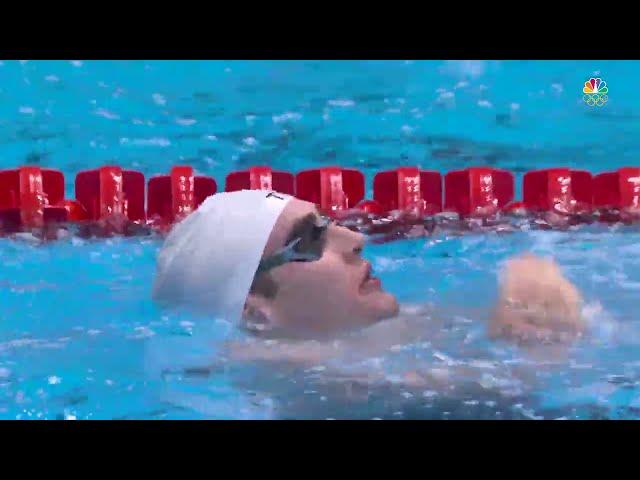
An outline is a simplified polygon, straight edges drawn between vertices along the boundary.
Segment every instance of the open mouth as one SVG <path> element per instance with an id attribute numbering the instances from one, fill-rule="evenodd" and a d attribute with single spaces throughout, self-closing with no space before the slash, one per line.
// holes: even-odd
<path id="1" fill-rule="evenodd" d="M 366 267 L 364 275 L 360 285 L 360 292 L 365 293 L 381 289 L 381 283 L 379 279 L 372 275 L 372 268 L 370 264 L 366 262 Z"/>

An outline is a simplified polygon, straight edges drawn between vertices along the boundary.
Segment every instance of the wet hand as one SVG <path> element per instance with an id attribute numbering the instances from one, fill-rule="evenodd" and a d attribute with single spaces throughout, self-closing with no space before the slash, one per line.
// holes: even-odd
<path id="1" fill-rule="evenodd" d="M 534 342 L 565 342 L 573 340 L 584 331 L 585 324 L 581 314 L 582 299 L 577 289 L 562 273 L 555 261 L 539 258 L 529 254 L 509 260 L 504 270 L 497 305 L 490 322 L 490 334 L 494 337 L 502 337 L 525 343 Z"/>

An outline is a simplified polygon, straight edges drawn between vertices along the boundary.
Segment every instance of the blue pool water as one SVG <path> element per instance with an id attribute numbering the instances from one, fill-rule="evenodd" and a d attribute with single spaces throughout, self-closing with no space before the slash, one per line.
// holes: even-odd
<path id="1" fill-rule="evenodd" d="M 160 310 L 149 300 L 159 238 L 84 240 L 72 237 L 42 246 L 27 240 L 0 239 L 0 418 L 93 419 L 142 418 L 636 418 L 640 409 L 640 320 L 635 310 L 640 289 L 640 229 L 593 226 L 567 232 L 519 232 L 512 235 L 476 234 L 454 237 L 446 235 L 368 246 L 365 253 L 386 285 L 405 305 L 428 304 L 441 313 L 443 323 L 418 342 L 405 342 L 374 358 L 345 358 L 334 361 L 344 374 L 338 378 L 326 364 L 304 369 L 281 366 L 242 366 L 224 361 L 223 344 L 242 335 L 229 323 Z M 477 164 L 512 169 L 520 185 L 523 171 L 549 166 L 568 166 L 597 172 L 640 163 L 640 96 L 633 90 L 640 77 L 638 62 L 569 61 L 434 61 L 0 61 L 0 168 L 29 164 L 56 168 L 65 172 L 67 196 L 72 197 L 74 173 L 110 162 L 141 171 L 147 176 L 167 172 L 172 164 L 188 164 L 217 179 L 220 188 L 228 172 L 260 163 L 292 171 L 322 165 L 336 164 L 362 169 L 370 182 L 374 172 L 408 164 L 443 172 Z M 590 333 L 563 356 L 532 356 L 511 345 L 486 340 L 485 325 L 496 293 L 497 273 L 503 260 L 525 250 L 555 258 L 584 294 Z M 587 107 L 582 100 L 582 83 L 592 75 L 601 76 L 609 85 L 609 102 L 602 108 Z M 393 381 L 418 367 L 447 378 L 447 387 L 412 389 Z M 374 365 L 384 380 L 365 387 L 356 379 Z M 217 365 L 206 372 L 201 365 Z"/>

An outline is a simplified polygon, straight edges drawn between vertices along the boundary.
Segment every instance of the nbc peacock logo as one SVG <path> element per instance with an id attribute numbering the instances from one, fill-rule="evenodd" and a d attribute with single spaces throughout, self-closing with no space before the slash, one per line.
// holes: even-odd
<path id="1" fill-rule="evenodd" d="M 583 92 L 584 93 L 583 98 L 584 102 L 589 106 L 593 106 L 602 107 L 608 100 L 608 88 L 606 82 L 600 78 L 593 78 L 593 77 L 584 83 Z"/>

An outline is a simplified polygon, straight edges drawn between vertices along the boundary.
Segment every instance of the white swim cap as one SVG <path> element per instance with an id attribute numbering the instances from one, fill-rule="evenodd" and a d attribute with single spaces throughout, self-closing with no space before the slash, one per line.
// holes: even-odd
<path id="1" fill-rule="evenodd" d="M 154 299 L 169 305 L 184 305 L 210 315 L 232 321 L 241 319 L 246 300 L 265 247 L 275 224 L 281 213 L 292 197 L 284 194 L 258 190 L 217 193 L 207 198 L 198 209 L 174 227 L 165 241 L 158 258 L 157 272 L 153 290 Z"/>

